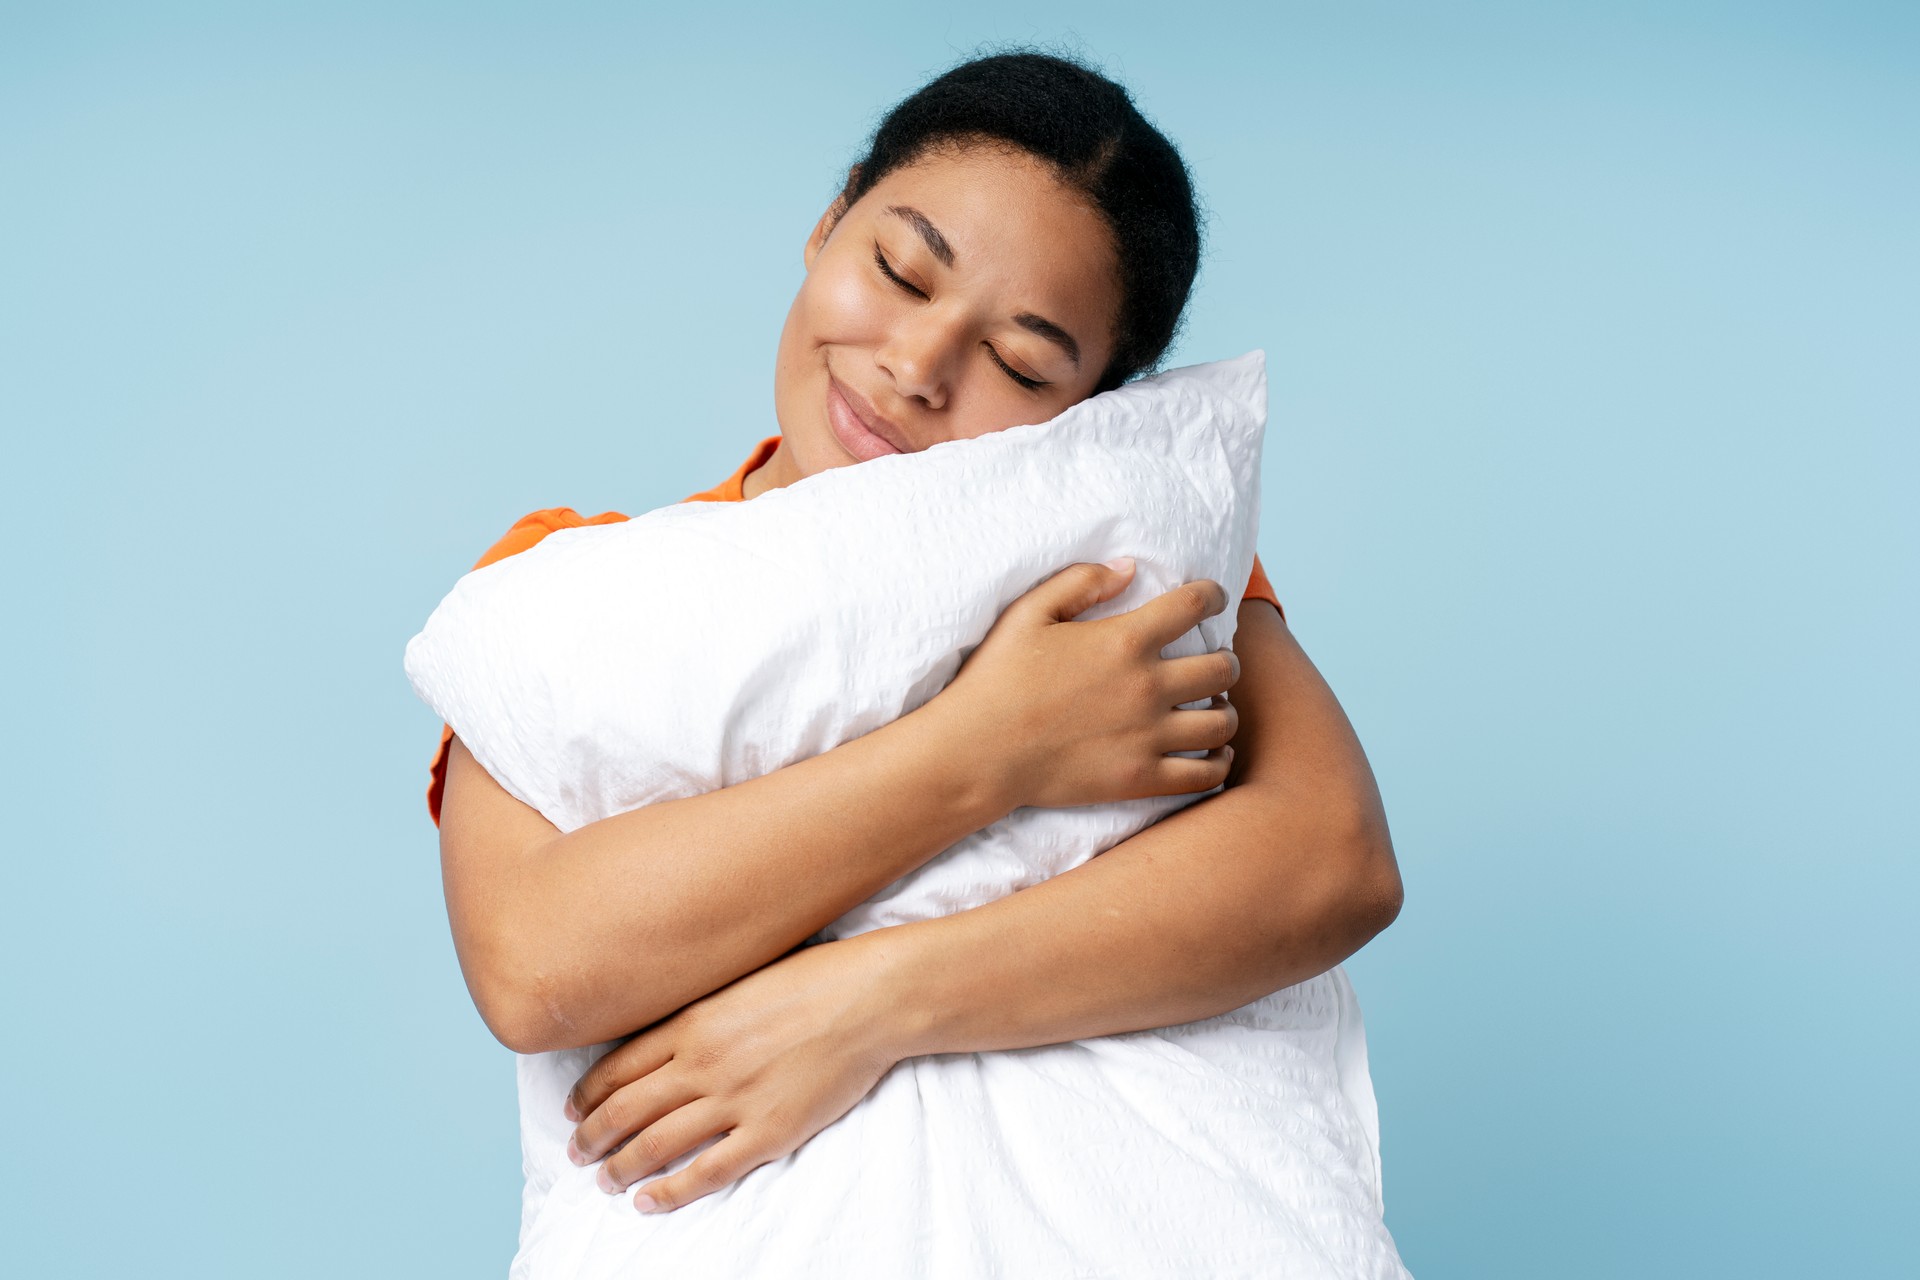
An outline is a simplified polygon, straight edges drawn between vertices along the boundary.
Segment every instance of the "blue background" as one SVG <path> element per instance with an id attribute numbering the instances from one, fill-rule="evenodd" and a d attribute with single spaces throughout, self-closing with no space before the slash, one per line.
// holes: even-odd
<path id="1" fill-rule="evenodd" d="M 1349 965 L 1367 1013 L 1384 1129 L 1388 1222 L 1418 1277 L 1867 1276 L 1910 1265 L 1915 1165 L 1915 600 L 1916 350 L 1920 348 L 1920 10 L 1907 4 L 832 6 L 684 14 L 617 5 L 0 5 L 0 476 L 9 515 L 5 991 L 7 1273 L 22 1276 L 503 1275 L 519 1212 L 512 1062 L 474 1014 L 454 962 L 423 791 L 438 724 L 405 684 L 401 649 L 451 583 L 517 515 L 549 504 L 637 513 L 718 482 L 769 432 L 772 355 L 811 226 L 883 109 L 983 41 L 1045 41 L 1101 60 L 1187 152 L 1214 220 L 1179 364 L 1266 348 L 1272 389 L 1261 550 L 1297 632 L 1349 710 L 1381 781 L 1408 887 L 1404 916 Z"/>

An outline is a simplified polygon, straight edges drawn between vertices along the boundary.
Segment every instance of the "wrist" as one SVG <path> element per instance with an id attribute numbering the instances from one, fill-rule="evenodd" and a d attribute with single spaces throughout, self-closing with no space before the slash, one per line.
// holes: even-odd
<path id="1" fill-rule="evenodd" d="M 966 722 L 952 703 L 937 697 L 894 723 L 919 735 L 930 775 L 967 822 L 967 835 L 999 821 L 1024 803 L 1019 790 L 1018 771 L 1010 767 L 1001 754 L 992 750 L 993 736 Z"/>
<path id="2" fill-rule="evenodd" d="M 924 974 L 930 956 L 929 941 L 937 919 L 875 929 L 840 942 L 856 950 L 865 977 L 862 1000 L 871 1049 L 888 1063 L 939 1051 L 936 1041 L 937 1023 Z"/>

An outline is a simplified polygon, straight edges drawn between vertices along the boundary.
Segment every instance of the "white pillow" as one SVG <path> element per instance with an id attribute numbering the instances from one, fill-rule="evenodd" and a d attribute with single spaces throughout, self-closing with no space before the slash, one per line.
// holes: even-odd
<path id="1" fill-rule="evenodd" d="M 1136 576 L 1121 595 L 1079 615 L 1088 620 L 1130 610 L 1183 581 L 1212 577 L 1228 591 L 1229 606 L 1162 651 L 1169 658 L 1227 647 L 1254 558 L 1265 411 L 1264 353 L 1229 360 L 1174 370 L 1082 401 L 1053 420 L 830 469 L 740 503 L 681 503 L 620 523 L 554 531 L 532 548 L 461 577 L 406 648 L 405 668 L 413 687 L 500 784 L 563 831 L 661 799 L 693 795 L 756 777 L 856 738 L 918 707 L 942 689 L 1010 602 L 1071 563 L 1134 556 Z M 1014 815 L 1078 833 L 1072 866 L 1201 793 Z"/>
<path id="2" fill-rule="evenodd" d="M 677 504 L 623 523 L 565 530 L 458 581 L 405 651 L 411 684 L 503 786 L 566 831 L 618 812 L 751 779 L 882 726 L 938 694 L 1009 603 L 1071 563 L 1132 555 L 1139 566 L 1126 592 L 1080 616 L 1110 617 L 1189 579 L 1215 578 L 1230 604 L 1162 651 L 1171 658 L 1228 646 L 1254 556 L 1265 411 L 1262 353 L 1160 375 L 1087 400 L 1051 421 L 824 471 L 746 502 Z M 790 1154 L 668 1214 L 642 1214 L 567 1159 L 566 1091 L 612 1043 L 517 1057 L 525 1186 L 515 1280 L 606 1280 L 635 1274 L 759 1277 L 776 1258 L 785 1276 L 826 1277 L 1033 1275 L 1285 1274 L 1302 1277 L 1405 1277 L 1381 1216 L 1377 1118 L 1357 1000 L 1339 967 L 1226 1014 L 1173 1027 L 996 1053 L 934 1053 L 901 1060 L 845 1115 Z M 975 907 L 1071 869 L 1204 793 L 1064 808 L 1021 808 L 892 883 L 817 934 L 821 942 Z M 699 1147 L 649 1177 L 678 1173 Z"/>

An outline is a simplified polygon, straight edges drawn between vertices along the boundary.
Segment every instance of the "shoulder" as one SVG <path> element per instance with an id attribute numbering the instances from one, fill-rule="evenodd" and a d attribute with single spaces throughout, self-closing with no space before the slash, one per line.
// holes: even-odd
<path id="1" fill-rule="evenodd" d="M 622 513 L 609 511 L 592 516 L 584 516 L 572 508 L 563 506 L 538 510 L 521 517 L 478 560 L 473 567 L 478 569 L 530 548 L 550 533 L 562 529 L 621 522 L 631 518 Z"/>
<path id="2" fill-rule="evenodd" d="M 1283 621 L 1285 617 L 1284 608 L 1281 604 L 1257 554 L 1253 560 L 1250 578 L 1243 595 L 1243 607 L 1247 601 L 1265 601 L 1279 612 Z"/>
<path id="3" fill-rule="evenodd" d="M 629 519 L 624 513 L 604 512 L 594 516 L 584 516 L 571 507 L 553 507 L 530 512 L 516 521 L 473 565 L 476 570 L 533 547 L 548 534 L 561 529 L 615 523 Z M 450 726 L 443 725 L 438 749 L 429 767 L 430 776 L 426 796 L 429 814 L 435 825 L 439 825 L 453 731 Z"/>

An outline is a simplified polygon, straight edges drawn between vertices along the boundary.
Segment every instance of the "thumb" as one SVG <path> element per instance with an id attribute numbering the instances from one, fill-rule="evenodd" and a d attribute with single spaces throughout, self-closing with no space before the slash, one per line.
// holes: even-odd
<path id="1" fill-rule="evenodd" d="M 1054 621 L 1068 621 L 1088 609 L 1120 594 L 1133 579 L 1135 563 L 1132 557 L 1121 557 L 1103 563 L 1083 562 L 1070 566 L 1044 584 L 1041 603 L 1045 614 Z"/>

